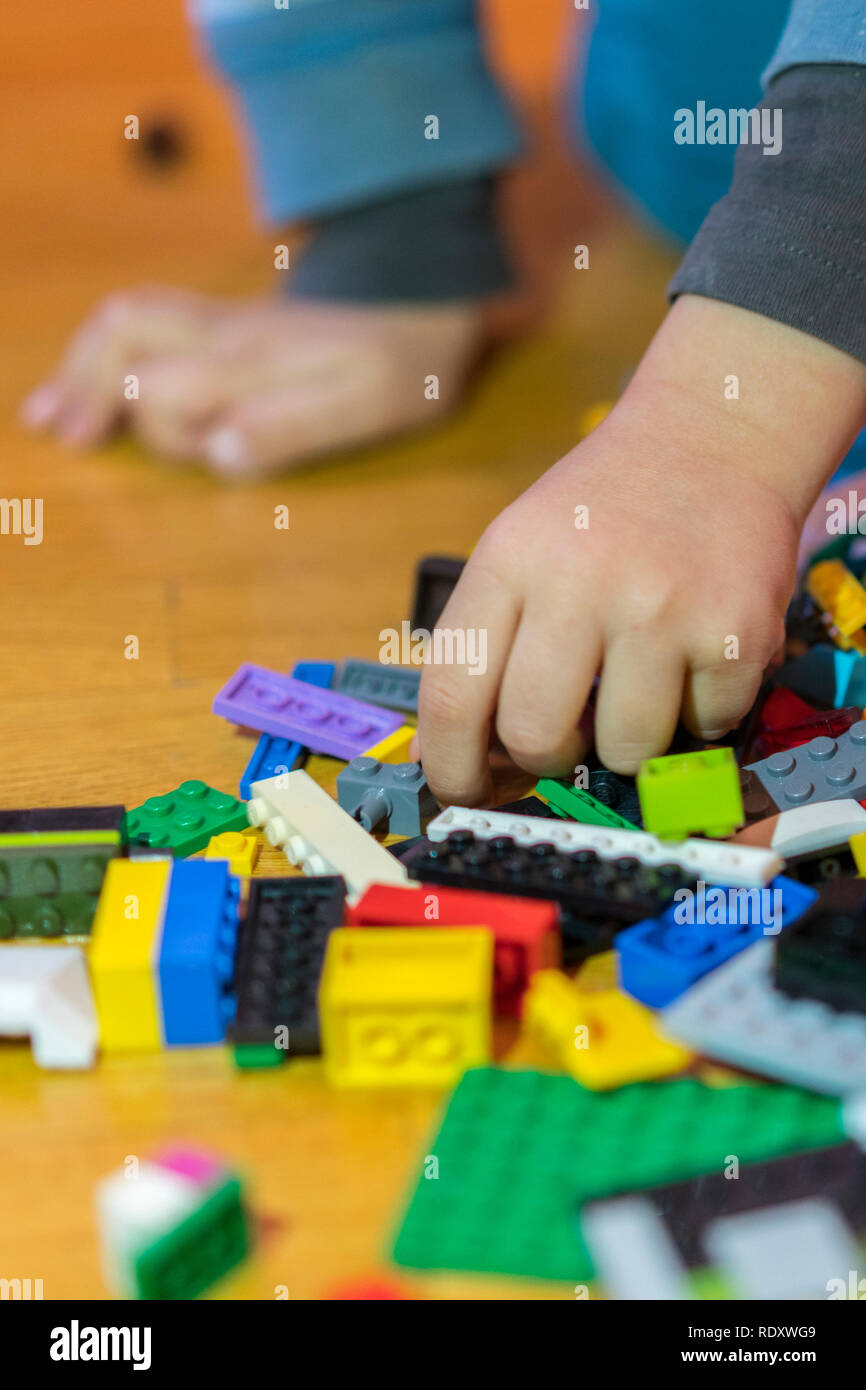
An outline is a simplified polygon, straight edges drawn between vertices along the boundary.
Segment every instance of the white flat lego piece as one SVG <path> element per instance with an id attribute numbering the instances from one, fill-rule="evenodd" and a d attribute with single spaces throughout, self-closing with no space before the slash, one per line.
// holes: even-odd
<path id="1" fill-rule="evenodd" d="M 249 821 L 254 825 L 264 827 L 270 843 L 283 849 L 289 861 L 310 876 L 337 874 L 345 878 L 350 898 L 354 899 L 374 883 L 411 886 L 404 866 L 349 815 L 302 769 L 252 783 L 252 797 L 247 806 Z"/>
<path id="2" fill-rule="evenodd" d="M 821 1197 L 781 1203 L 747 1213 L 723 1217 L 709 1223 L 703 1234 L 703 1244 L 710 1258 L 728 1280 L 739 1297 L 751 1300 L 783 1300 L 826 1299 L 831 1281 L 842 1280 L 847 1284 L 849 1271 L 859 1268 L 858 1246 L 838 1207 Z"/>
<path id="3" fill-rule="evenodd" d="M 478 810 L 453 806 L 443 811 L 428 824 L 426 834 L 431 841 L 444 841 L 453 830 L 469 830 L 479 838 L 487 840 L 500 836 L 510 836 L 518 844 L 550 843 L 568 853 L 591 849 L 602 858 L 632 857 L 649 867 L 672 863 L 709 883 L 737 887 L 763 887 L 782 869 L 781 859 L 774 850 L 701 839 L 666 841 L 642 831 L 587 825 L 575 822 L 554 821 L 547 818 L 521 816 L 493 810 Z"/>
<path id="4" fill-rule="evenodd" d="M 581 1229 L 591 1253 L 597 1273 L 609 1295 L 618 1300 L 658 1301 L 663 1300 L 677 1301 L 693 1298 L 688 1281 L 688 1271 L 667 1231 L 663 1219 L 647 1199 L 636 1195 L 610 1201 L 590 1204 L 580 1214 Z"/>
<path id="5" fill-rule="evenodd" d="M 866 1092 L 855 1093 L 848 1095 L 843 1104 L 843 1126 L 845 1134 L 862 1150 L 866 1151 Z"/>
<path id="6" fill-rule="evenodd" d="M 765 846 L 784 858 L 844 847 L 852 835 L 866 830 L 866 810 L 857 800 L 843 799 L 795 808 L 757 822 L 736 834 L 733 843 L 743 847 Z"/>
<path id="7" fill-rule="evenodd" d="M 816 1091 L 840 1096 L 866 1090 L 866 1015 L 838 1013 L 818 1001 L 791 999 L 774 988 L 771 976 L 774 942 L 762 939 L 711 973 L 660 1013 L 667 1035 L 714 1059 Z"/>
<path id="8" fill-rule="evenodd" d="M 30 1036 L 33 1059 L 38 1066 L 51 1069 L 84 1069 L 94 1065 L 98 1036 L 98 1024 L 83 952 L 79 946 L 13 945 L 0 949 L 0 1036 Z"/>

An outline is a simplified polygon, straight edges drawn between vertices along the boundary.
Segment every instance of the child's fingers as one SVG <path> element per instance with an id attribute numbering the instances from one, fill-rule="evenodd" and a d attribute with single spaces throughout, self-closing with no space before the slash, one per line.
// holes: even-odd
<path id="1" fill-rule="evenodd" d="M 107 394 L 103 397 L 87 394 L 81 397 L 65 395 L 53 423 L 53 427 L 64 442 L 73 446 L 86 446 L 100 442 L 113 432 L 123 416 L 122 395 L 119 391 L 113 398 Z"/>
<path id="2" fill-rule="evenodd" d="M 424 668 L 419 695 L 418 742 L 428 784 L 440 804 L 476 805 L 491 800 L 492 790 L 489 760 L 491 729 L 501 677 L 519 617 L 517 601 L 502 580 L 485 567 L 471 561 L 432 634 L 431 660 Z M 443 660 L 449 649 L 459 652 L 461 640 L 476 656 L 483 650 L 485 660 L 472 667 Z M 436 650 L 437 634 L 441 634 L 441 650 Z"/>
<path id="3" fill-rule="evenodd" d="M 680 710 L 686 663 L 675 648 L 662 638 L 636 633 L 612 640 L 606 650 L 595 710 L 595 738 L 598 755 L 607 767 L 618 773 L 634 774 L 643 759 L 665 754 L 674 734 Z"/>
<path id="4" fill-rule="evenodd" d="M 148 447 L 170 459 L 183 460 L 200 459 L 204 438 L 224 407 L 228 385 L 224 366 L 203 355 L 196 354 L 184 357 L 163 359 L 136 368 L 139 395 L 129 406 L 130 426 L 138 438 Z"/>
<path id="5" fill-rule="evenodd" d="M 387 406 L 376 392 L 369 390 L 367 380 L 352 371 L 335 370 L 316 378 L 293 381 L 240 401 L 223 411 L 202 443 L 203 460 L 221 477 L 237 478 L 266 476 L 312 456 L 364 444 L 380 436 L 387 425 Z"/>
<path id="6" fill-rule="evenodd" d="M 737 660 L 728 662 L 714 662 L 701 667 L 693 665 L 687 674 L 684 689 L 682 715 L 684 724 L 694 735 L 708 740 L 720 738 L 737 725 L 753 704 L 764 676 L 765 662 L 747 663 Z"/>
<path id="7" fill-rule="evenodd" d="M 134 294 L 119 294 L 111 297 L 96 309 L 74 336 L 52 382 L 55 400 L 51 423 L 61 437 L 69 443 L 80 445 L 94 443 L 107 433 L 124 398 L 126 367 L 129 358 L 144 359 L 149 355 L 147 326 L 136 309 L 137 303 Z"/>
<path id="8" fill-rule="evenodd" d="M 500 689 L 496 721 L 497 734 L 516 765 L 535 776 L 561 776 L 572 771 L 586 748 L 578 727 L 601 658 L 601 637 L 592 624 L 575 633 L 572 613 L 552 610 L 547 594 L 541 601 L 530 596 L 523 610 Z"/>
<path id="9" fill-rule="evenodd" d="M 143 362 L 160 353 L 176 354 L 204 344 L 206 329 L 212 323 L 216 310 L 205 297 L 178 291 L 145 288 L 114 294 L 99 305 L 75 334 L 53 378 L 25 401 L 24 416 L 37 427 L 53 426 L 68 443 L 93 444 L 110 431 L 136 383 L 129 380 L 132 362 Z"/>
<path id="10" fill-rule="evenodd" d="M 37 387 L 23 400 L 20 409 L 20 419 L 23 424 L 32 429 L 47 429 L 53 424 L 62 398 L 62 390 L 59 384 L 50 379 Z"/>

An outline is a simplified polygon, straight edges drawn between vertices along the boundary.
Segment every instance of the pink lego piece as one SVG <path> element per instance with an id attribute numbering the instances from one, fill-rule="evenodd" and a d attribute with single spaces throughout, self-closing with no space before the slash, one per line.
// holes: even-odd
<path id="1" fill-rule="evenodd" d="M 181 1147 L 174 1147 L 165 1150 L 156 1155 L 154 1161 L 160 1166 L 170 1170 L 198 1185 L 210 1185 L 225 1173 L 225 1166 L 211 1155 L 203 1151 Z"/>

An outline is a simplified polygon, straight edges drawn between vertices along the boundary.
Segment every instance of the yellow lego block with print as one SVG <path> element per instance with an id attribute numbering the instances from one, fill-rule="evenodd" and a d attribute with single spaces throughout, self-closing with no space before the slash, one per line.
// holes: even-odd
<path id="1" fill-rule="evenodd" d="M 89 952 L 90 975 L 99 1025 L 101 1049 L 106 1053 L 158 1050 L 162 1047 L 158 990 L 158 972 L 160 945 L 171 870 L 170 860 L 142 860 L 114 859 L 108 866 L 92 928 Z"/>
<path id="2" fill-rule="evenodd" d="M 583 992 L 559 970 L 536 971 L 524 999 L 523 1026 L 528 1037 L 542 1045 L 551 1061 L 588 1089 L 603 1090 L 674 1074 L 691 1065 L 692 1053 L 663 1035 L 653 1012 L 616 988 Z"/>
<path id="3" fill-rule="evenodd" d="M 861 832 L 854 835 L 849 838 L 849 847 L 855 862 L 857 872 L 857 876 L 861 878 L 866 877 L 866 832 Z"/>
<path id="4" fill-rule="evenodd" d="M 838 646 L 844 650 L 854 649 L 861 654 L 866 653 L 866 635 L 862 630 L 866 624 L 866 590 L 843 561 L 833 559 L 819 562 L 808 571 L 805 588 L 823 611 L 830 625 L 830 632 Z"/>
<path id="5" fill-rule="evenodd" d="M 404 724 L 386 738 L 365 751 L 364 756 L 376 758 L 380 763 L 401 764 L 411 761 L 409 750 L 411 742 L 417 731 L 414 725 Z"/>
<path id="6" fill-rule="evenodd" d="M 205 851 L 205 858 L 209 860 L 227 860 L 232 874 L 238 876 L 251 876 L 259 855 L 260 845 L 258 833 L 254 828 L 244 831 L 228 831 L 211 837 Z"/>
<path id="7" fill-rule="evenodd" d="M 330 934 L 319 990 L 319 1008 L 322 1048 L 326 1077 L 333 1085 L 344 1087 L 450 1086 L 466 1068 L 490 1061 L 493 969 L 493 935 L 487 928 L 457 928 L 439 931 L 422 928 L 338 928 Z"/>

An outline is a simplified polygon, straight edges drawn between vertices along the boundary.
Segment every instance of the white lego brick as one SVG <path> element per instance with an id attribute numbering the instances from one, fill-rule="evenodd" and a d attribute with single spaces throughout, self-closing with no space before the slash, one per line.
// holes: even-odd
<path id="1" fill-rule="evenodd" d="M 688 1271 L 667 1231 L 663 1219 L 646 1198 L 632 1196 L 606 1202 L 590 1204 L 581 1211 L 580 1220 L 582 1232 L 592 1255 L 594 1264 L 607 1293 L 617 1300 L 657 1301 L 662 1300 L 678 1301 L 693 1298 L 688 1281 Z"/>
<path id="2" fill-rule="evenodd" d="M 866 830 L 866 809 L 853 799 L 842 799 L 787 810 L 758 822 L 737 833 L 732 844 L 744 847 L 765 846 L 784 858 L 810 853 L 817 853 L 846 846 L 850 836 Z"/>
<path id="3" fill-rule="evenodd" d="M 845 1134 L 862 1150 L 866 1151 L 866 1092 L 852 1094 L 846 1097 L 843 1106 L 843 1126 Z"/>
<path id="4" fill-rule="evenodd" d="M 311 876 L 334 874 L 344 876 L 351 899 L 357 897 L 374 883 L 411 886 L 404 866 L 353 819 L 303 769 L 252 783 L 252 797 L 247 807 L 250 824 L 264 827 L 270 843 L 283 849 L 289 861 Z"/>
<path id="5" fill-rule="evenodd" d="M 785 1300 L 826 1299 L 830 1280 L 848 1281 L 848 1271 L 859 1268 L 858 1246 L 839 1209 L 832 1202 L 817 1197 L 779 1204 L 755 1211 L 724 1217 L 709 1223 L 702 1237 L 707 1253 L 741 1298 L 752 1300 Z"/>
<path id="6" fill-rule="evenodd" d="M 704 978 L 660 1013 L 667 1035 L 712 1058 L 783 1081 L 828 1094 L 845 1095 L 866 1090 L 866 1015 L 838 1013 L 818 1001 L 790 998 L 774 988 L 771 976 L 774 942 L 760 940 Z"/>
<path id="7" fill-rule="evenodd" d="M 432 841 L 444 841 L 453 830 L 469 830 L 479 838 L 487 840 L 500 836 L 511 836 L 517 844 L 550 843 L 568 853 L 592 849 L 602 858 L 634 857 L 647 867 L 675 864 L 709 883 L 735 887 L 763 887 L 782 869 L 781 859 L 774 850 L 700 839 L 665 841 L 642 831 L 586 825 L 576 822 L 554 821 L 547 818 L 519 816 L 493 810 L 478 810 L 453 806 L 443 811 L 428 824 L 426 834 Z"/>
<path id="8" fill-rule="evenodd" d="M 135 1298 L 136 1292 L 132 1272 L 138 1253 L 186 1219 L 201 1201 L 200 1188 L 182 1175 L 149 1161 L 141 1161 L 135 1168 L 116 1172 L 99 1183 L 96 1190 L 96 1208 L 104 1277 L 109 1287 L 122 1297 Z"/>
<path id="9" fill-rule="evenodd" d="M 84 1069 L 94 1065 L 98 1038 L 98 1024 L 83 952 L 76 946 L 12 945 L 0 950 L 0 1036 L 30 1036 L 33 1059 L 41 1067 L 55 1069 Z"/>

